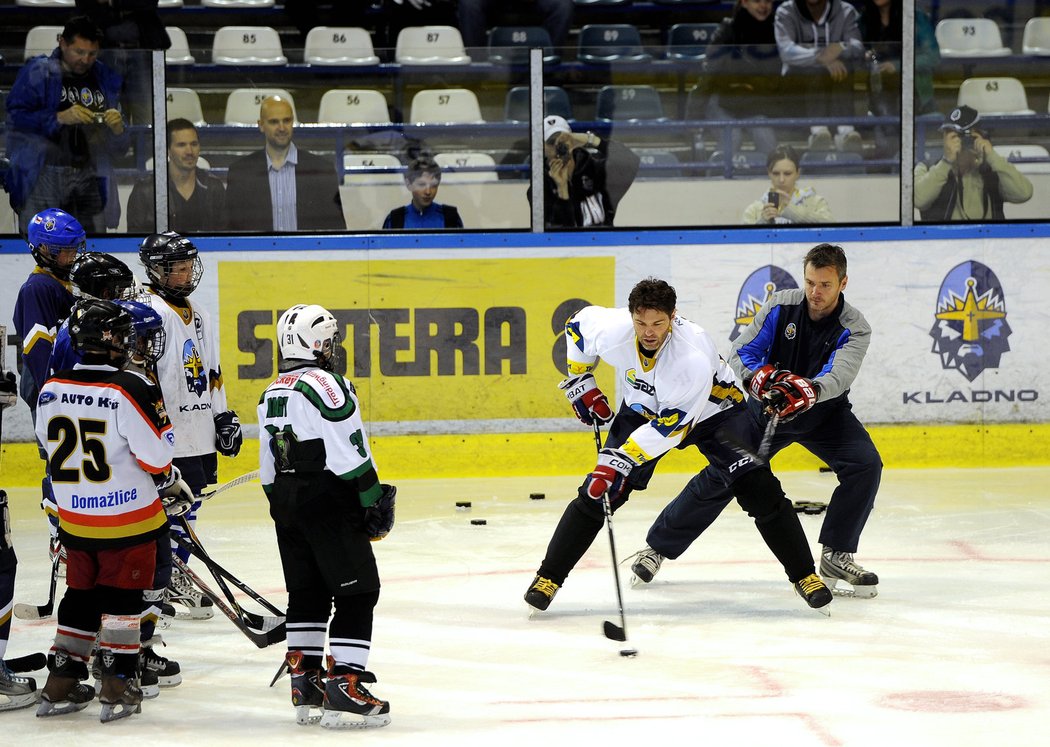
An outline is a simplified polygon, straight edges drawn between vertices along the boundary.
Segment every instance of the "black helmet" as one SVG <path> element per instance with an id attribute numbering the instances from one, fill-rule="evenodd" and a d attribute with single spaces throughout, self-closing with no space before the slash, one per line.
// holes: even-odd
<path id="1" fill-rule="evenodd" d="M 89 252 L 78 256 L 70 271 L 70 279 L 74 287 L 74 293 L 80 298 L 111 300 L 130 298 L 135 284 L 134 277 L 130 269 L 122 261 L 111 255 L 99 252 Z"/>
<path id="2" fill-rule="evenodd" d="M 128 311 L 116 303 L 108 300 L 87 299 L 78 302 L 72 309 L 69 322 L 70 339 L 74 349 L 83 357 L 85 363 L 106 363 L 122 368 L 126 365 L 135 349 L 135 334 L 133 317 Z M 118 353 L 120 357 L 114 357 L 111 353 Z"/>
<path id="3" fill-rule="evenodd" d="M 203 268 L 198 255 L 198 250 L 191 241 L 172 230 L 148 236 L 140 243 L 139 256 L 146 270 L 150 286 L 163 296 L 176 299 L 186 298 L 195 290 L 203 274 Z M 174 264 L 186 261 L 191 262 L 186 280 L 173 285 L 170 278 Z"/>

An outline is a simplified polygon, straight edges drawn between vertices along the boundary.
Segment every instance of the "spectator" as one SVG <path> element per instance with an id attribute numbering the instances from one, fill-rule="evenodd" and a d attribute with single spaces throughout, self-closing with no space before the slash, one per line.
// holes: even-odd
<path id="1" fill-rule="evenodd" d="M 701 118 L 718 119 L 742 119 L 764 117 L 771 111 L 781 109 L 773 101 L 780 88 L 780 63 L 775 40 L 773 16 L 773 0 L 737 0 L 732 17 L 724 18 L 712 36 L 703 65 L 704 74 L 697 91 L 707 95 L 703 108 L 698 112 Z M 773 128 L 761 126 L 749 126 L 750 135 L 758 151 L 768 153 L 776 147 L 777 139 Z M 732 135 L 733 152 L 739 151 L 743 128 L 734 128 Z"/>
<path id="2" fill-rule="evenodd" d="M 995 151 L 986 131 L 977 128 L 981 115 L 972 107 L 962 106 L 952 110 L 940 128 L 943 133 L 943 156 L 935 165 L 917 164 L 914 171 L 914 190 L 915 206 L 920 212 L 923 221 L 1005 221 L 1003 202 L 1026 203 L 1033 195 L 1033 184 L 1001 155 Z"/>
<path id="3" fill-rule="evenodd" d="M 382 229 L 422 229 L 463 228 L 463 222 L 456 208 L 450 205 L 443 205 L 435 202 L 441 179 L 441 166 L 429 158 L 420 158 L 412 162 L 406 171 L 404 179 L 406 187 L 412 195 L 410 203 L 406 206 L 393 209 L 387 216 Z"/>
<path id="4" fill-rule="evenodd" d="M 497 24 L 493 22 L 494 17 L 505 15 L 507 11 L 528 11 L 541 17 L 540 23 L 548 32 L 555 48 L 564 47 L 567 42 L 572 21 L 574 8 L 574 0 L 536 0 L 532 2 L 497 2 L 497 0 L 459 0 L 457 13 L 458 25 L 467 48 L 478 48 L 487 46 L 487 29 Z M 427 0 L 408 0 L 413 4 Z"/>
<path id="5" fill-rule="evenodd" d="M 200 144 L 196 127 L 187 119 L 177 118 L 167 122 L 168 213 L 169 229 L 182 233 L 192 233 L 223 230 L 226 225 L 226 211 L 225 190 L 221 180 L 198 167 Z M 128 232 L 151 233 L 155 231 L 155 197 L 154 178 L 152 174 L 136 182 L 129 198 L 128 207 Z"/>
<path id="6" fill-rule="evenodd" d="M 639 157 L 623 145 L 599 137 L 593 133 L 573 133 L 566 120 L 556 114 L 544 118 L 544 220 L 547 228 L 562 228 L 612 226 L 618 203 L 634 181 L 640 161 Z M 531 190 L 528 195 L 531 202 Z"/>
<path id="7" fill-rule="evenodd" d="M 68 20 L 59 38 L 59 46 L 48 56 L 40 55 L 29 60 L 19 72 L 7 98 L 7 147 L 11 165 L 5 183 L 12 207 L 19 215 L 19 230 L 25 235 L 30 217 L 48 208 L 62 208 L 92 232 L 104 232 L 107 226 L 116 228 L 121 214 L 111 160 L 125 153 L 130 142 L 119 107 L 121 76 L 97 60 L 102 33 L 91 20 L 81 15 Z"/>
<path id="8" fill-rule="evenodd" d="M 227 180 L 227 204 L 231 206 L 228 222 L 231 230 L 272 232 L 293 232 L 299 230 L 327 230 L 346 229 L 334 167 L 331 162 L 296 147 L 293 141 L 294 118 L 291 104 L 279 96 L 270 96 L 261 103 L 259 127 L 265 138 L 265 148 L 238 159 L 230 165 Z"/>
<path id="9" fill-rule="evenodd" d="M 798 224 L 829 223 L 833 221 L 827 201 L 810 187 L 800 188 L 796 184 L 801 174 L 798 153 L 791 146 L 781 146 L 772 151 L 767 158 L 767 172 L 770 178 L 771 187 L 767 194 L 750 204 L 745 210 L 743 216 L 743 224 Z"/>
<path id="10" fill-rule="evenodd" d="M 858 25 L 858 11 L 844 0 L 784 0 L 775 13 L 775 36 L 782 64 L 782 70 L 792 93 L 797 93 L 802 99 L 802 114 L 815 122 L 830 117 L 855 117 L 852 64 L 862 59 L 864 52 Z M 851 125 L 838 125 L 834 144 L 838 149 L 856 151 L 862 148 L 862 139 Z M 832 144 L 832 136 L 827 125 L 813 124 L 808 147 L 814 150 L 829 150 Z"/>

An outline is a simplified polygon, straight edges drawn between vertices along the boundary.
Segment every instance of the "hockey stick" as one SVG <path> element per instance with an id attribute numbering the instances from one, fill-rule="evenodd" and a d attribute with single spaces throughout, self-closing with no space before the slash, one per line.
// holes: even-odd
<path id="1" fill-rule="evenodd" d="M 18 657 L 5 659 L 4 662 L 10 670 L 15 673 L 19 673 L 39 671 L 45 669 L 47 661 L 46 655 L 42 653 L 34 653 Z"/>
<path id="2" fill-rule="evenodd" d="M 627 637 L 625 613 L 621 588 L 613 527 L 611 506 L 607 493 L 602 494 L 602 504 L 605 522 L 608 532 L 616 594 L 621 623 L 620 627 L 609 621 L 604 621 L 603 626 L 604 635 L 609 639 L 620 642 L 627 642 Z M 593 423 L 593 429 L 596 448 L 599 454 L 602 448 L 602 441 L 600 425 L 596 419 Z M 619 654 L 625 657 L 632 657 L 637 655 L 637 649 L 622 649 Z"/>
<path id="3" fill-rule="evenodd" d="M 211 491 L 204 493 L 199 496 L 200 500 L 207 500 L 213 497 L 236 487 L 258 479 L 260 474 L 258 470 L 254 470 L 239 476 L 217 487 Z"/>
<path id="4" fill-rule="evenodd" d="M 56 553 L 52 561 L 50 580 L 50 587 L 48 601 L 42 605 L 33 605 L 22 603 L 15 604 L 13 608 L 14 615 L 20 619 L 31 620 L 48 618 L 53 613 L 57 586 L 58 570 L 60 562 L 60 553 Z"/>

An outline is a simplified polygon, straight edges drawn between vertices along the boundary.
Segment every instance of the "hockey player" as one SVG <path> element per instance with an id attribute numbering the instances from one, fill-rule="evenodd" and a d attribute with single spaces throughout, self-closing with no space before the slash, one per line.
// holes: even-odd
<path id="1" fill-rule="evenodd" d="M 853 413 L 847 393 L 857 374 L 869 344 L 871 329 L 862 314 L 844 300 L 843 292 L 848 281 L 846 257 L 841 247 L 821 243 L 808 252 L 803 263 L 805 288 L 773 292 L 747 329 L 735 341 L 729 363 L 743 379 L 753 396 L 749 409 L 761 428 L 773 411 L 782 417 L 769 446 L 771 455 L 796 442 L 826 462 L 840 481 L 829 502 L 819 539 L 822 544 L 820 575 L 834 589 L 840 580 L 850 587 L 845 594 L 869 598 L 877 595 L 878 576 L 853 560 L 861 533 L 872 509 L 881 478 L 882 460 L 867 431 Z M 641 582 L 650 582 L 665 558 L 676 559 L 715 520 L 731 498 L 723 486 L 724 474 L 714 465 L 699 473 L 657 518 L 647 535 L 647 545 L 631 568 Z"/>
<path id="2" fill-rule="evenodd" d="M 381 540 L 393 527 L 396 488 L 379 483 L 353 384 L 332 370 L 338 325 L 331 313 L 316 305 L 294 305 L 278 320 L 279 376 L 264 391 L 257 411 L 260 428 L 260 477 L 271 507 L 288 595 L 286 663 L 292 675 L 292 700 L 300 725 L 320 721 L 323 728 L 379 727 L 389 723 L 389 703 L 373 696 L 364 685 L 377 680 L 366 668 L 372 639 L 373 611 L 379 597 L 380 581 L 370 541 Z M 326 679 L 322 668 L 327 626 L 330 662 Z M 311 707 L 324 709 L 320 717 L 310 715 Z"/>
<path id="3" fill-rule="evenodd" d="M 73 346 L 84 362 L 47 380 L 38 399 L 37 437 L 47 450 L 60 519 L 59 533 L 68 554 L 67 589 L 57 610 L 58 630 L 48 658 L 49 674 L 36 715 L 55 716 L 83 709 L 94 696 L 94 689 L 80 682 L 87 678 L 87 663 L 97 633 L 102 667 L 101 719 L 104 723 L 138 713 L 143 695 L 136 681 L 139 658 L 139 620 L 144 592 L 154 576 L 157 539 L 167 531 L 167 518 L 157 489 L 179 488 L 178 470 L 171 466 L 175 439 L 159 388 L 149 379 L 126 368 L 136 346 L 132 315 L 112 301 L 82 301 L 73 309 L 70 330 Z"/>
<path id="4" fill-rule="evenodd" d="M 568 378 L 560 384 L 579 419 L 586 425 L 611 422 L 605 445 L 599 452 L 597 463 L 565 510 L 524 600 L 533 608 L 545 611 L 567 576 L 600 532 L 605 517 L 601 500 L 606 494 L 613 512 L 625 503 L 633 491 L 645 489 L 660 457 L 671 449 L 695 445 L 710 463 L 724 467 L 728 489 L 754 521 L 765 542 L 782 565 L 790 582 L 811 607 L 820 608 L 831 602 L 831 593 L 814 573 L 814 562 L 798 517 L 768 465 L 753 456 L 761 436 L 744 405 L 744 393 L 735 374 L 719 356 L 709 335 L 699 326 L 676 315 L 676 291 L 663 280 L 649 278 L 638 283 L 630 293 L 627 308 L 585 307 L 566 322 Z M 614 367 L 624 392 L 623 401 L 615 415 L 592 374 L 600 358 Z"/>
<path id="5" fill-rule="evenodd" d="M 148 290 L 146 300 L 164 319 L 166 348 L 157 366 L 159 384 L 166 400 L 177 437 L 175 463 L 196 495 L 200 496 L 206 485 L 217 482 L 217 451 L 225 456 L 237 456 L 242 440 L 240 422 L 235 412 L 227 409 L 226 394 L 218 358 L 218 343 L 208 311 L 188 299 L 202 278 L 203 268 L 194 243 L 176 233 L 169 231 L 146 237 L 140 244 L 139 256 L 146 270 Z M 211 600 L 201 594 L 183 573 L 173 568 L 169 600 L 186 608 L 191 619 L 206 619 L 214 616 Z M 195 525 L 199 499 L 185 517 L 191 526 Z M 184 563 L 189 561 L 189 552 L 180 548 L 172 548 Z M 176 524 L 170 529 L 184 535 L 182 527 Z"/>

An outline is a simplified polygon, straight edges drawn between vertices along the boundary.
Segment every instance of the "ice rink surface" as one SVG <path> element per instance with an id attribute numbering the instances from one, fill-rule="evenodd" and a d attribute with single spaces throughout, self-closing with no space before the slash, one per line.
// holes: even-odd
<path id="1" fill-rule="evenodd" d="M 372 692 L 391 702 L 392 723 L 383 729 L 345 733 L 295 725 L 286 678 L 272 689 L 267 686 L 284 653 L 283 645 L 258 650 L 220 614 L 207 621 L 178 621 L 166 632 L 164 653 L 182 665 L 184 683 L 144 703 L 142 714 L 108 725 L 98 723 L 98 703 L 65 718 L 37 719 L 30 710 L 0 713 L 4 744 L 281 745 L 308 736 L 312 743 L 398 745 L 762 745 L 793 746 L 1043 745 L 1050 711 L 1050 469 L 887 471 L 857 559 L 882 578 L 877 599 L 835 598 L 830 619 L 808 609 L 794 593 L 744 513 L 733 504 L 680 561 L 668 562 L 649 588 L 628 589 L 629 569 L 621 565 L 630 645 L 640 651 L 636 659 L 623 658 L 601 631 L 604 619 L 619 623 L 607 536 L 604 530 L 546 613 L 529 619 L 522 598 L 565 503 L 575 490 L 575 477 L 399 482 L 397 527 L 376 547 L 383 582 L 369 667 L 379 678 Z M 202 509 L 198 530 L 212 556 L 283 607 L 281 573 L 262 491 L 256 483 L 224 493 Z M 14 489 L 12 494 L 14 539 L 20 560 L 15 602 L 43 603 L 47 593 L 46 532 L 31 489 Z M 689 476 L 658 474 L 645 494 L 637 494 L 614 518 L 617 547 L 621 559 L 642 547 L 649 523 Z M 54 633 L 54 618 L 32 623 L 16 619 L 8 656 L 46 650 Z M 827 501 L 835 478 L 815 473 L 785 472 L 780 475 L 791 499 Z M 801 517 L 815 553 L 822 515 Z M 470 511 L 456 510 L 455 501 L 471 501 Z"/>

